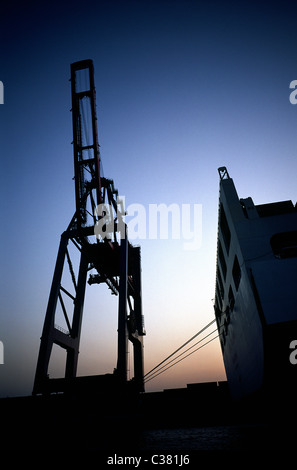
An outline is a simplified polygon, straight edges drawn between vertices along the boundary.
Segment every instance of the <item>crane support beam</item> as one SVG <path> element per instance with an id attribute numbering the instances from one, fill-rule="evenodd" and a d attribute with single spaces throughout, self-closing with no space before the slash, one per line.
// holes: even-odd
<path id="1" fill-rule="evenodd" d="M 121 380 L 126 381 L 127 379 L 127 365 L 128 343 L 127 311 L 128 278 L 128 248 L 127 231 L 125 225 L 125 232 L 121 239 L 120 254 L 120 277 L 119 294 L 118 317 L 118 351 L 117 374 Z"/>

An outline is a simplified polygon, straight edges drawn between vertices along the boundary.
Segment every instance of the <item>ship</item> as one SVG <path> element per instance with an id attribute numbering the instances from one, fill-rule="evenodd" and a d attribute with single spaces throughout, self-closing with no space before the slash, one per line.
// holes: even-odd
<path id="1" fill-rule="evenodd" d="M 216 319 L 229 390 L 232 397 L 237 400 L 250 396 L 273 397 L 292 395 L 297 389 L 297 210 L 297 205 L 290 200 L 255 205 L 252 198 L 239 199 L 234 183 L 225 166 L 218 169 L 220 180 L 218 216 L 218 226 L 215 293 L 214 306 Z"/>

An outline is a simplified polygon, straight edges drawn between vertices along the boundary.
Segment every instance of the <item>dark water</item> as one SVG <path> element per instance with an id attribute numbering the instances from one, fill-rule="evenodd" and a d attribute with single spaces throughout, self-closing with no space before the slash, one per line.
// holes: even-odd
<path id="1" fill-rule="evenodd" d="M 156 418 L 160 415 L 155 412 L 149 420 L 150 414 L 138 415 L 129 409 L 124 413 L 102 413 L 100 406 L 96 412 L 93 405 L 83 401 L 76 407 L 76 403 L 51 399 L 37 400 L 29 399 L 21 400 L 6 399 L 0 403 L 1 426 L 0 431 L 0 449 L 33 449 L 54 451 L 68 449 L 95 451 L 100 455 L 140 455 L 144 452 L 148 455 L 161 454 L 191 454 L 208 451 L 269 451 L 270 455 L 277 450 L 295 450 L 297 446 L 297 418 L 294 406 L 289 406 L 277 413 L 275 407 L 271 406 L 265 414 L 258 412 L 241 414 L 233 413 L 232 419 L 214 425 L 211 421 L 200 423 L 193 418 L 193 425 L 184 425 L 182 420 L 176 419 L 163 422 Z"/>
<path id="2" fill-rule="evenodd" d="M 296 430 L 289 425 L 283 424 L 272 425 L 262 424 L 244 424 L 242 425 L 216 426 L 189 428 L 165 429 L 147 430 L 143 431 L 141 439 L 141 446 L 144 451 L 153 452 L 172 452 L 176 453 L 181 452 L 214 451 L 266 450 L 273 451 L 277 450 L 296 449 Z"/>

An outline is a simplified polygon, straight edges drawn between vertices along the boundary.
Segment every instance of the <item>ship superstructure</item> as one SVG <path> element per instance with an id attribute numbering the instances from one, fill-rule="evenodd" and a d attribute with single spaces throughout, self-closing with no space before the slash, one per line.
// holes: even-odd
<path id="1" fill-rule="evenodd" d="M 239 199 L 234 184 L 225 167 L 219 168 L 220 184 L 215 303 L 215 311 L 226 372 L 231 394 L 235 399 L 261 391 L 270 392 L 291 390 L 297 385 L 297 366 L 290 362 L 290 346 L 297 337 L 297 208 L 290 200 L 260 205 L 255 205 L 251 197 Z"/>

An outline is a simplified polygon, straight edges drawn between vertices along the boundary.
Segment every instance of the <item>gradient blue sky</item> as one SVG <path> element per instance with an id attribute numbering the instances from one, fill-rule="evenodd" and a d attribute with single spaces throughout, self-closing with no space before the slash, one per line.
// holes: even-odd
<path id="1" fill-rule="evenodd" d="M 291 199 L 296 203 L 297 143 L 297 107 L 289 102 L 289 83 L 297 78 L 297 53 L 296 2 L 288 1 L 111 0 L 87 1 L 81 2 L 25 2 L 11 1 L 1 5 L 0 32 L 0 80 L 4 82 L 5 102 L 0 106 L 1 198 L 1 299 L 0 340 L 4 343 L 5 364 L 0 366 L 0 396 L 31 394 L 41 332 L 60 236 L 67 226 L 74 212 L 74 200 L 70 74 L 70 63 L 90 57 L 94 61 L 97 98 L 98 130 L 105 176 L 112 178 L 128 204 L 173 203 L 203 204 L 202 248 L 191 252 L 183 251 L 182 241 L 142 240 L 143 305 L 147 334 L 145 341 L 145 370 L 149 370 L 215 317 L 211 300 L 214 296 L 218 192 L 218 167 L 226 165 L 241 197 L 251 196 L 256 204 Z M 112 372 L 116 358 L 116 329 L 117 313 L 115 300 L 106 289 L 97 295 L 96 286 L 91 286 L 88 293 L 83 324 L 79 374 Z M 226 378 L 218 340 L 148 384 L 147 391 L 171 387 L 184 387 L 187 383 Z M 54 373 L 61 373 L 58 350 L 52 365 Z"/>

